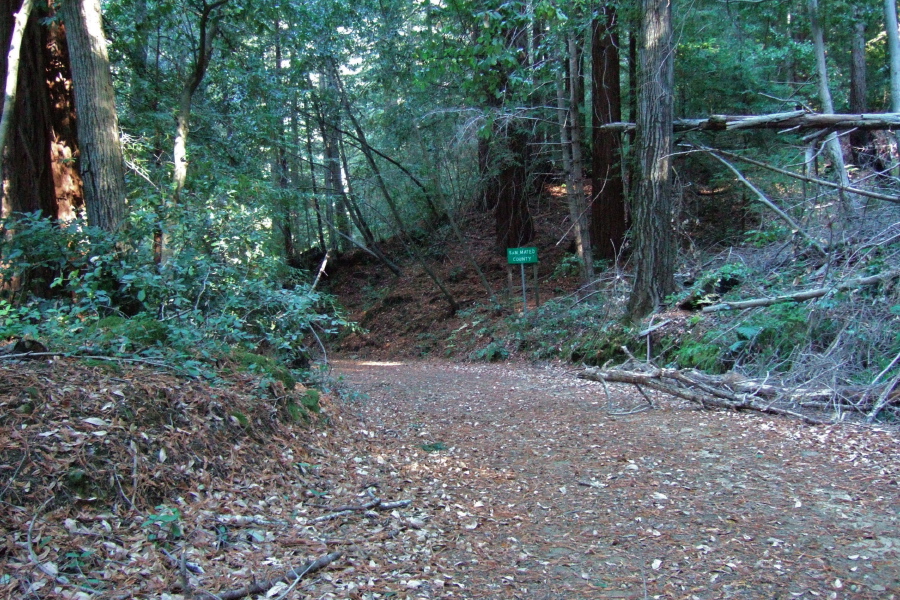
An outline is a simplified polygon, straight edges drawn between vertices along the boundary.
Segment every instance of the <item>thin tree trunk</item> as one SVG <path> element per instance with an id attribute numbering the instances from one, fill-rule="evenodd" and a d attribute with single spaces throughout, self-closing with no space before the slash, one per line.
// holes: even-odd
<path id="1" fill-rule="evenodd" d="M 79 166 L 84 186 L 84 195 L 89 224 L 111 231 L 117 229 L 125 215 L 124 159 L 120 142 L 114 92 L 104 34 L 99 0 L 69 0 L 61 4 L 60 12 L 65 23 L 73 78 L 80 152 Z"/>
<path id="2" fill-rule="evenodd" d="M 176 117 L 176 134 L 173 153 L 174 167 L 173 179 L 174 187 L 174 198 L 177 202 L 186 183 L 187 169 L 187 140 L 190 128 L 190 119 L 193 97 L 205 76 L 213 51 L 213 46 L 212 42 L 217 32 L 218 25 L 217 21 L 213 16 L 213 12 L 230 0 L 219 0 L 209 5 L 204 1 L 198 25 L 199 31 L 198 46 L 193 70 L 184 85 L 180 96 L 178 110 Z"/>
<path id="3" fill-rule="evenodd" d="M 353 196 L 350 178 L 350 173 L 344 145 L 342 137 L 339 146 L 340 154 L 344 171 L 347 177 L 347 185 L 348 189 L 347 193 L 342 193 L 345 208 L 350 216 L 351 220 L 362 235 L 370 252 L 387 267 L 398 277 L 402 275 L 401 269 L 384 255 L 376 239 L 364 218 L 360 209 Z"/>
<path id="4" fill-rule="evenodd" d="M 892 112 L 900 113 L 900 31 L 898 31 L 898 26 L 897 7 L 896 0 L 884 0 L 884 8 L 888 55 L 890 68 L 890 91 Z"/>
<path id="5" fill-rule="evenodd" d="M 828 81 L 824 36 L 818 13 L 818 0 L 808 0 L 808 6 L 818 74 L 820 100 L 822 104 L 822 112 L 826 114 L 834 114 L 834 108 Z M 826 146 L 832 158 L 834 168 L 843 187 L 849 187 L 850 183 L 844 161 L 840 142 L 835 133 L 831 133 L 826 140 Z"/>
<path id="6" fill-rule="evenodd" d="M 577 78 L 577 58 L 573 56 L 574 36 L 568 34 L 566 42 L 567 58 L 565 52 L 561 52 L 556 78 L 558 118 L 563 165 L 566 176 L 566 185 L 570 218 L 575 237 L 577 255 L 581 262 L 582 284 L 587 287 L 593 282 L 592 256 L 590 250 L 590 237 L 586 212 L 580 151 L 580 133 L 578 109 L 575 103 L 578 99 L 577 87 L 571 84 Z M 564 79 L 568 70 L 568 88 Z M 566 99 L 566 89 L 570 91 Z"/>
<path id="7" fill-rule="evenodd" d="M 885 25 L 887 37 L 887 47 L 890 70 L 890 92 L 892 112 L 900 113 L 900 31 L 898 31 L 898 21 L 896 0 L 884 0 Z M 900 138 L 894 132 L 894 156 L 892 157 L 895 161 L 900 158 Z M 900 173 L 900 166 L 891 170 L 895 173 Z"/>
<path id="8" fill-rule="evenodd" d="M 306 146 L 307 156 L 310 167 L 310 171 L 313 207 L 316 217 L 316 229 L 320 252 L 324 254 L 327 250 L 324 234 L 324 228 L 321 215 L 321 209 L 318 198 L 318 190 L 312 144 L 312 128 L 308 118 L 305 129 L 306 133 Z"/>
<path id="9" fill-rule="evenodd" d="M 593 202 L 591 210 L 591 235 L 595 254 L 600 258 L 614 261 L 619 256 L 627 229 L 625 196 L 622 178 L 621 149 L 622 149 L 620 133 L 602 130 L 599 125 L 621 121 L 621 98 L 617 12 L 615 6 L 607 4 L 603 18 L 596 18 L 593 24 L 592 53 L 593 70 L 592 81 L 593 136 Z"/>
<path id="10" fill-rule="evenodd" d="M 641 32 L 640 65 L 637 82 L 638 94 L 638 113 L 636 123 L 636 153 L 638 164 L 633 214 L 635 275 L 633 288 L 627 304 L 627 313 L 633 319 L 638 319 L 662 305 L 666 296 L 675 290 L 674 272 L 675 268 L 676 242 L 673 226 L 674 214 L 671 185 L 674 62 L 671 5 L 670 0 L 641 0 L 642 22 Z"/>
<path id="11" fill-rule="evenodd" d="M 352 108 L 337 75 L 335 69 L 336 80 L 340 99 L 345 111 L 353 126 L 365 158 L 376 179 L 377 185 L 394 219 L 401 238 L 406 232 L 397 206 L 385 183 L 366 138 L 364 131 L 353 113 Z M 458 305 L 455 299 L 435 273 L 418 253 L 413 253 L 426 273 L 436 285 L 447 300 L 451 314 L 455 314 L 458 309 Z"/>

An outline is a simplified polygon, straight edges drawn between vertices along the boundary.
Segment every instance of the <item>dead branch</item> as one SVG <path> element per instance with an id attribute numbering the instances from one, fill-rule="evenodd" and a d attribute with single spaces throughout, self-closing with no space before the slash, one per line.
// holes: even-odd
<path id="1" fill-rule="evenodd" d="M 800 180 L 849 193 L 895 203 L 900 203 L 900 197 L 896 196 L 879 193 L 854 187 L 845 187 L 840 184 L 817 178 L 803 175 L 734 153 L 718 149 L 710 148 L 694 144 L 694 147 L 705 152 L 712 154 L 717 154 L 741 161 Z"/>
<path id="2" fill-rule="evenodd" d="M 900 113 L 866 114 L 817 114 L 802 110 L 788 112 L 750 116 L 728 115 L 716 115 L 703 119 L 681 119 L 673 122 L 673 131 L 680 132 L 700 130 L 705 131 L 730 131 L 740 129 L 775 129 L 785 131 L 803 131 L 811 129 L 821 129 L 829 132 L 834 131 L 855 129 L 876 130 L 889 130 L 900 129 Z M 601 130 L 627 132 L 635 130 L 635 123 L 617 122 L 600 126 Z"/>
<path id="3" fill-rule="evenodd" d="M 589 368 L 580 373 L 579 377 L 595 381 L 626 383 L 641 386 L 645 386 L 700 405 L 703 409 L 713 407 L 734 410 L 749 410 L 798 418 L 809 424 L 829 424 L 829 422 L 814 418 L 792 411 L 757 402 L 755 398 L 748 394 L 737 395 L 730 391 L 708 385 L 693 378 L 694 373 L 672 369 L 661 369 L 653 367 L 644 372 L 610 369 Z"/>
<path id="4" fill-rule="evenodd" d="M 892 395 L 892 393 L 900 383 L 900 375 L 897 375 L 890 384 L 886 386 L 884 391 L 866 418 L 867 423 L 873 423 L 877 418 L 881 411 L 893 400 L 900 399 L 900 395 Z"/>
<path id="5" fill-rule="evenodd" d="M 343 555 L 338 551 L 323 556 L 302 566 L 291 570 L 279 577 L 267 580 L 230 591 L 218 594 L 201 591 L 195 592 L 194 598 L 200 600 L 237 600 L 255 594 L 264 593 L 278 583 L 300 579 L 325 567 Z"/>
<path id="6" fill-rule="evenodd" d="M 900 270 L 892 270 L 885 273 L 867 277 L 849 280 L 834 286 L 813 289 L 781 296 L 734 302 L 727 302 L 704 307 L 701 312 L 714 312 L 766 306 L 788 302 L 799 302 L 824 296 L 832 292 L 849 290 L 880 283 L 892 280 L 900 276 Z"/>
<path id="7" fill-rule="evenodd" d="M 729 162 L 715 153 L 710 152 L 709 155 L 719 161 L 735 174 L 738 179 L 747 187 L 756 194 L 759 200 L 774 212 L 780 218 L 787 223 L 793 232 L 801 236 L 823 255 L 828 254 L 820 243 L 813 238 L 800 227 L 792 218 L 779 208 L 760 191 L 755 185 L 745 178 L 741 172 Z"/>
<path id="8" fill-rule="evenodd" d="M 342 517 L 358 511 L 379 510 L 393 510 L 393 509 L 407 506 L 413 503 L 411 499 L 384 503 L 381 499 L 376 497 L 373 500 L 362 505 L 352 505 L 339 507 L 332 509 L 334 512 L 312 519 L 308 522 L 314 523 L 327 521 Z"/>

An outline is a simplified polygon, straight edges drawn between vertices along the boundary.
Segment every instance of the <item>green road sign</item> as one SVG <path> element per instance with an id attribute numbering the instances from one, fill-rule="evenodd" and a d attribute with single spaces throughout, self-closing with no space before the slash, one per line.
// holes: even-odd
<path id="1" fill-rule="evenodd" d="M 507 248 L 507 254 L 508 264 L 529 264 L 538 263 L 538 255 L 536 247 L 520 247 L 516 248 Z"/>

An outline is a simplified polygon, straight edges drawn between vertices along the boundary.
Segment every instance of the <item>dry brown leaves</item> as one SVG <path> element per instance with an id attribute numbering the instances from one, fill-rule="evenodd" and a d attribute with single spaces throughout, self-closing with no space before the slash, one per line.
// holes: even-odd
<path id="1" fill-rule="evenodd" d="M 810 426 L 784 419 L 692 410 L 683 404 L 655 396 L 659 410 L 610 419 L 601 388 L 562 370 L 515 365 L 385 364 L 338 363 L 338 371 L 367 397 L 347 404 L 323 400 L 329 425 L 289 425 L 278 389 L 261 389 L 254 379 L 237 379 L 219 389 L 143 369 L 107 370 L 62 360 L 54 363 L 0 364 L 0 465 L 0 594 L 10 598 L 185 598 L 205 592 L 221 596 L 250 584 L 272 580 L 316 558 L 340 552 L 342 557 L 299 582 L 274 582 L 254 598 L 324 598 L 890 598 L 900 584 L 897 484 L 900 446 L 893 430 Z M 643 401 L 621 387 L 615 397 L 624 407 Z"/>

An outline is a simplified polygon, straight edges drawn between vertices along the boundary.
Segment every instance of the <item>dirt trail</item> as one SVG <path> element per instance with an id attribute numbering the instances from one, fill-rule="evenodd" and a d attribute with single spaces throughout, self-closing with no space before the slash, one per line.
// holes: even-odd
<path id="1" fill-rule="evenodd" d="M 557 367 L 423 363 L 376 363 L 337 361 L 335 370 L 359 396 L 353 407 L 364 423 L 369 451 L 393 469 L 408 494 L 412 494 L 425 522 L 422 538 L 432 537 L 428 562 L 409 584 L 410 598 L 900 598 L 900 441 L 895 431 L 844 426 L 812 427 L 787 419 L 721 412 L 701 412 L 668 398 L 654 397 L 657 409 L 627 416 L 610 416 L 602 387 Z M 620 411 L 645 401 L 631 388 L 615 388 L 611 403 Z"/>

